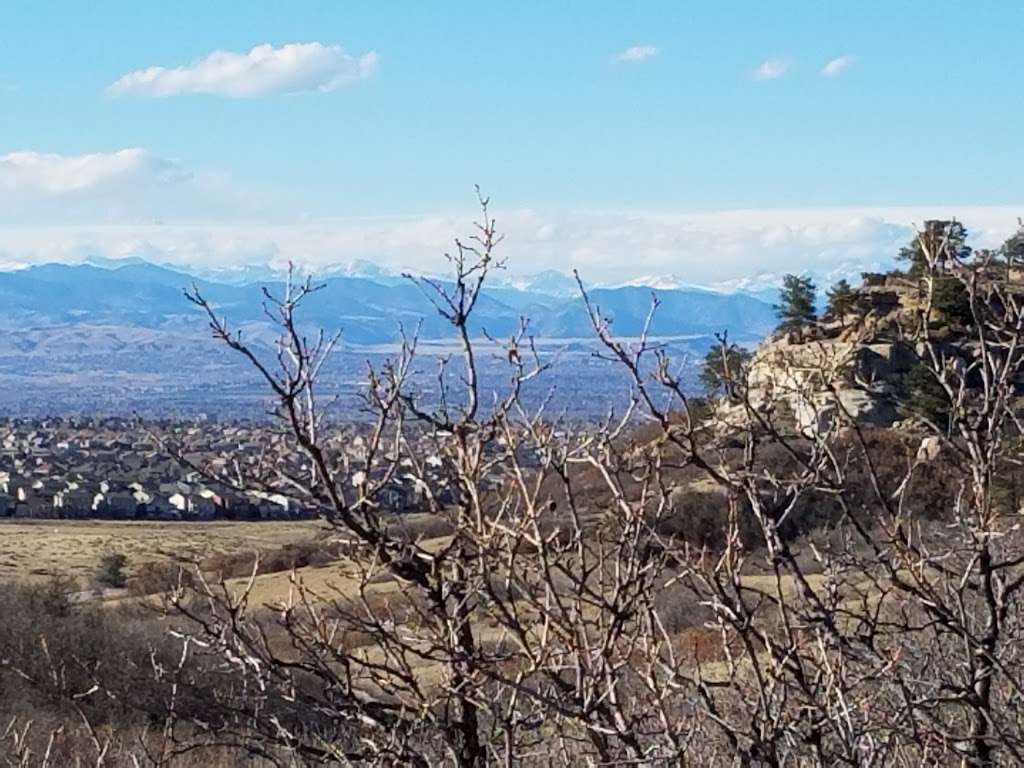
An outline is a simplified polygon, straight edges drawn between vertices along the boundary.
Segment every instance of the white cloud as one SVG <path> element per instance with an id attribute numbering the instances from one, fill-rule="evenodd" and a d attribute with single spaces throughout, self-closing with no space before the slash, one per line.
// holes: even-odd
<path id="1" fill-rule="evenodd" d="M 159 156 L 139 147 L 114 152 L 68 155 L 23 151 L 0 156 L 0 263 L 75 261 L 95 255 L 112 258 L 134 255 L 181 265 L 220 266 L 292 261 L 314 267 L 366 259 L 392 269 L 441 270 L 453 237 L 472 231 L 471 197 L 457 215 L 381 216 L 361 218 L 317 218 L 301 215 L 286 194 L 241 188 L 233 180 Z M 709 284 L 766 273 L 806 270 L 821 275 L 847 270 L 886 268 L 912 233 L 912 225 L 930 218 L 958 218 L 967 225 L 973 245 L 994 246 L 1013 231 L 1024 206 L 791 209 L 760 209 L 694 212 L 670 211 L 501 209 L 497 200 L 495 210 L 507 239 L 501 247 L 514 275 L 577 268 L 591 282 L 624 282 L 642 275 L 677 274 L 684 282 Z"/>
<path id="2" fill-rule="evenodd" d="M 765 80 L 776 79 L 783 76 L 788 71 L 789 67 L 788 62 L 780 58 L 770 58 L 761 63 L 752 73 L 752 77 L 756 80 Z"/>
<path id="3" fill-rule="evenodd" d="M 567 272 L 576 267 L 589 282 L 619 283 L 644 275 L 674 274 L 687 283 L 712 284 L 760 274 L 794 271 L 826 275 L 889 268 L 899 248 L 911 238 L 913 224 L 929 218 L 957 218 L 965 223 L 976 246 L 994 246 L 1013 231 L 1023 207 L 858 208 L 724 211 L 712 212 L 496 210 L 506 239 L 501 246 L 512 274 L 529 274 L 553 268 Z M 471 229 L 472 210 L 456 215 L 308 220 L 274 224 L 253 222 L 156 226 L 149 224 L 14 226 L 0 229 L 0 259 L 13 262 L 76 261 L 90 256 L 121 257 L 139 254 L 150 260 L 184 265 L 223 266 L 294 261 L 309 268 L 366 259 L 387 268 L 437 271 L 445 269 L 443 255 L 454 237 Z"/>
<path id="4" fill-rule="evenodd" d="M 187 168 L 177 161 L 161 157 L 139 147 L 130 147 L 111 152 L 68 155 L 25 150 L 0 155 L 0 225 L 125 224 L 177 221 L 230 221 L 254 213 L 264 215 L 269 206 L 261 204 L 252 191 L 240 189 L 222 174 Z"/>
<path id="5" fill-rule="evenodd" d="M 828 77 L 833 77 L 837 76 L 849 68 L 857 59 L 851 55 L 842 55 L 827 62 L 821 70 L 821 75 Z"/>
<path id="6" fill-rule="evenodd" d="M 108 153 L 97 153 L 77 155 L 65 155 L 27 151 L 19 151 L 0 156 L 0 194 L 7 193 L 34 195 L 44 197 L 93 190 L 108 184 L 121 183 L 147 177 L 157 182 L 176 183 L 189 175 L 173 162 L 155 157 L 142 148 L 134 147 Z"/>
<path id="7" fill-rule="evenodd" d="M 619 62 L 637 62 L 652 58 L 659 54 L 659 50 L 656 46 L 650 45 L 638 45 L 627 48 L 614 56 L 614 61 Z"/>
<path id="8" fill-rule="evenodd" d="M 277 48 L 267 44 L 256 46 L 246 53 L 216 50 L 188 65 L 171 68 L 153 66 L 126 74 L 106 88 L 109 95 L 137 95 L 163 97 L 186 93 L 216 94 L 236 98 L 244 98 L 276 93 L 288 93 L 306 91 L 330 91 L 373 74 L 379 58 L 373 50 L 355 58 L 340 46 L 314 42 L 287 44 Z"/>

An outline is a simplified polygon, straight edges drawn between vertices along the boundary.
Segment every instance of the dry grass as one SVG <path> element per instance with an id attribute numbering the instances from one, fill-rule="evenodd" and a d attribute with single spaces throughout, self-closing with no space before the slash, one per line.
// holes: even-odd
<path id="1" fill-rule="evenodd" d="M 0 521 L 0 579 L 42 584 L 56 577 L 74 579 L 83 588 L 89 588 L 103 554 L 122 553 L 128 558 L 127 574 L 130 581 L 149 565 L 200 562 L 213 576 L 219 562 L 237 566 L 255 553 L 262 556 L 287 555 L 290 547 L 309 549 L 317 547 L 317 542 L 332 538 L 328 526 L 321 521 L 273 522 L 229 522 L 173 523 L 149 521 L 102 521 L 16 520 L 4 519 Z M 329 585 L 351 586 L 352 577 L 337 579 L 348 570 L 342 562 L 299 569 L 314 590 L 330 592 Z M 260 576 L 256 602 L 274 602 L 286 599 L 290 588 L 290 566 L 279 573 Z M 438 537 L 438 521 L 429 515 L 409 515 L 393 524 L 405 535 L 422 541 Z M 337 550 L 325 544 L 324 557 Z M 234 575 L 249 570 L 247 566 L 234 568 Z"/>
<path id="2" fill-rule="evenodd" d="M 120 552 L 128 557 L 128 572 L 131 576 L 143 563 L 162 562 L 187 562 L 216 555 L 250 551 L 267 551 L 315 539 L 325 531 L 324 523 L 316 521 L 282 522 L 220 522 L 182 523 L 101 521 L 3 520 L 0 524 L 0 579 L 41 582 L 57 577 L 73 578 L 84 584 L 92 579 L 103 553 Z"/>
<path id="3" fill-rule="evenodd" d="M 205 561 L 238 553 L 271 553 L 287 546 L 308 543 L 327 535 L 324 524 L 316 521 L 256 523 L 252 522 L 179 523 L 98 521 L 5 521 L 0 521 L 0 578 L 39 583 L 57 576 L 75 578 L 84 586 L 90 583 L 102 555 L 111 551 L 124 553 L 129 559 L 129 576 L 148 563 Z M 344 558 L 332 562 L 258 575 L 253 582 L 249 602 L 253 607 L 284 603 L 297 599 L 300 587 L 312 600 L 355 599 L 360 592 L 358 570 Z M 713 669 L 721 654 L 719 635 L 685 621 L 673 631 L 680 649 L 693 653 Z M 365 585 L 367 599 L 402 602 L 397 583 L 384 572 Z M 750 575 L 743 580 L 748 588 L 772 593 L 777 587 L 772 576 Z M 498 644 L 508 640 L 504 632 L 496 626 L 480 626 L 478 630 L 481 641 Z M 437 683 L 443 675 L 443 669 L 426 663 L 419 671 L 422 684 Z M 430 536 L 426 530 L 420 544 L 428 549 L 440 548 L 450 539 Z M 247 586 L 249 579 L 234 577 L 226 581 L 229 589 L 239 592 Z M 373 647 L 360 649 L 363 654 L 374 655 Z M 786 592 L 796 591 L 795 585 L 786 584 Z M 816 589 L 820 577 L 811 577 Z"/>
<path id="4" fill-rule="evenodd" d="M 292 598 L 297 598 L 296 588 L 300 585 L 312 600 L 327 601 L 343 596 L 353 597 L 359 594 L 361 581 L 358 570 L 351 562 L 342 559 L 323 565 L 317 565 L 258 575 L 253 582 L 249 597 L 250 605 L 261 605 L 287 603 Z M 397 583 L 388 571 L 382 569 L 379 573 L 374 575 L 367 586 L 367 592 L 375 594 L 386 594 L 397 590 Z M 420 540 L 420 546 L 429 551 L 437 551 L 451 541 L 450 536 Z M 228 580 L 228 587 L 240 591 L 248 585 L 248 579 L 240 577 Z"/>

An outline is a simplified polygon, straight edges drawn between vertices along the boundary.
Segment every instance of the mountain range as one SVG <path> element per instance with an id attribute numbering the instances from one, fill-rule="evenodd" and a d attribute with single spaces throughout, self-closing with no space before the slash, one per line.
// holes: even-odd
<path id="1" fill-rule="evenodd" d="M 284 286 L 281 277 L 270 269 L 256 267 L 234 270 L 185 271 L 136 259 L 75 264 L 46 264 L 0 273 L 0 329 L 19 331 L 94 326 L 178 331 L 204 325 L 195 308 L 185 301 L 182 290 L 193 283 L 214 306 L 234 323 L 260 335 L 270 329 L 262 307 L 262 289 L 278 294 Z M 435 310 L 420 287 L 405 277 L 364 269 L 333 270 L 317 275 L 322 288 L 307 299 L 301 314 L 306 325 L 342 330 L 348 345 L 375 345 L 397 341 L 402 325 L 408 330 L 419 325 L 422 339 L 444 339 L 452 336 L 452 328 Z M 483 292 L 474 315 L 473 333 L 502 337 L 514 332 L 523 316 L 529 318 L 533 334 L 546 339 L 588 338 L 592 331 L 573 279 L 554 271 L 527 278 L 501 278 Z M 663 285 L 656 291 L 661 304 L 651 330 L 654 335 L 675 337 L 709 335 L 726 330 L 736 339 L 756 340 L 770 331 L 776 321 L 770 303 L 742 292 L 726 293 L 699 287 Z M 620 336 L 639 335 L 650 307 L 652 288 L 632 283 L 613 287 L 589 287 L 590 297 Z"/>
<path id="2" fill-rule="evenodd" d="M 263 290 L 279 296 L 284 286 L 279 273 L 271 268 L 184 270 L 134 258 L 78 264 L 46 264 L 0 272 L 0 412 L 13 415 L 202 413 L 252 416 L 266 413 L 264 384 L 246 364 L 211 340 L 203 312 L 185 299 L 183 289 L 193 284 L 265 360 L 272 360 L 277 331 L 264 313 Z M 358 418 L 361 406 L 359 394 L 367 364 L 379 366 L 393 353 L 401 332 L 419 328 L 421 360 L 413 373 L 418 386 L 428 394 L 436 381 L 437 359 L 453 352 L 453 327 L 442 318 L 416 283 L 366 263 L 322 271 L 316 278 L 323 287 L 308 297 L 299 313 L 304 331 L 341 329 L 343 342 L 325 370 L 345 418 Z M 598 417 L 622 403 L 630 383 L 595 354 L 596 342 L 574 278 L 553 271 L 529 277 L 510 277 L 501 272 L 476 303 L 471 331 L 475 336 L 510 337 L 527 316 L 541 354 L 552 366 L 549 377 L 524 393 L 538 403 L 547 397 L 549 384 L 558 391 L 552 406 L 584 418 Z M 697 389 L 696 365 L 720 331 L 728 331 L 731 339 L 752 344 L 770 332 L 776 321 L 770 303 L 744 293 L 730 293 L 663 282 L 657 291 L 660 307 L 650 331 L 681 366 L 686 387 Z M 589 297 L 621 338 L 640 335 L 651 305 L 652 288 L 646 285 L 588 286 Z M 507 384 L 507 361 L 499 348 L 484 342 L 480 364 L 484 387 L 498 391 Z"/>

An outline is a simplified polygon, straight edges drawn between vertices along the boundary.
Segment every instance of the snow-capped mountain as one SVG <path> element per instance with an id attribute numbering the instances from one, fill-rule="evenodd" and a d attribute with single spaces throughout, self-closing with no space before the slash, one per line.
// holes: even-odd
<path id="1" fill-rule="evenodd" d="M 766 301 L 774 301 L 783 283 L 784 274 L 763 271 L 752 275 L 714 283 L 709 287 L 719 292 L 728 294 L 741 293 L 753 296 Z"/>
<path id="2" fill-rule="evenodd" d="M 184 271 L 214 282 L 240 286 L 254 283 L 282 281 L 286 278 L 288 270 L 287 264 L 263 263 L 259 264 L 200 267 L 185 267 L 167 264 L 163 265 L 169 268 Z M 321 266 L 295 265 L 294 270 L 300 276 L 310 275 L 317 280 L 326 280 L 339 277 L 358 277 L 385 283 L 403 279 L 400 274 L 395 273 L 387 268 L 365 259 L 357 259 L 352 261 Z M 97 266 L 114 268 L 132 263 L 133 259 L 99 259 L 84 262 Z"/>
<path id="3" fill-rule="evenodd" d="M 261 282 L 271 282 L 283 279 L 287 272 L 287 268 L 279 268 L 270 264 L 254 264 L 252 265 L 220 266 L 201 268 L 184 268 L 174 265 L 164 265 L 171 269 L 181 270 L 185 269 L 199 277 L 215 282 L 238 286 Z"/>
<path id="4" fill-rule="evenodd" d="M 673 274 L 651 275 L 642 276 L 626 281 L 612 284 L 606 287 L 616 288 L 621 287 L 644 287 L 652 289 L 665 291 L 674 290 L 701 291 L 715 293 L 727 293 L 731 291 L 721 291 L 709 286 L 700 285 L 688 282 Z"/>
<path id="5" fill-rule="evenodd" d="M 743 293 L 770 302 L 775 301 L 784 280 L 785 273 L 762 271 L 753 275 L 714 283 L 709 288 L 724 293 Z M 812 279 L 818 290 L 819 298 L 823 297 L 826 290 L 841 280 L 846 280 L 853 285 L 859 284 L 863 273 L 870 271 L 881 271 L 891 268 L 891 264 L 886 265 L 878 262 L 870 264 L 848 262 L 834 266 L 828 270 L 805 270 L 801 274 Z"/>
<path id="6" fill-rule="evenodd" d="M 129 258 L 113 264 L 45 264 L 0 274 L 0 328 L 17 328 L 29 322 L 37 326 L 124 326 L 153 329 L 179 326 L 194 310 L 182 297 L 182 289 L 195 280 L 208 298 L 237 321 L 254 328 L 265 322 L 260 294 L 263 285 L 280 292 L 281 287 L 272 266 L 192 272 Z M 344 327 L 347 344 L 386 344 L 399 337 L 398 321 L 409 327 L 420 326 L 424 338 L 448 338 L 453 330 L 416 286 L 372 265 L 356 264 L 319 277 L 325 285 L 304 306 L 304 317 L 311 325 L 327 328 Z M 553 339 L 586 338 L 592 333 L 589 316 L 581 305 L 573 279 L 554 271 L 526 278 L 510 278 L 506 285 L 486 286 L 475 311 L 473 332 L 507 335 L 516 331 L 522 316 L 528 316 L 539 337 Z M 663 288 L 658 291 L 662 304 L 651 332 L 663 336 L 711 335 L 727 328 L 735 337 L 756 338 L 768 333 L 776 322 L 770 305 L 747 295 L 728 295 L 703 289 Z M 605 317 L 613 319 L 616 333 L 629 337 L 642 331 L 650 306 L 650 290 L 645 286 L 594 287 L 589 288 L 591 299 Z"/>
<path id="7" fill-rule="evenodd" d="M 398 274 L 386 267 L 366 259 L 355 259 L 349 262 L 334 264 L 321 267 L 314 267 L 309 270 L 317 279 L 328 279 L 336 277 L 356 277 L 382 281 L 401 278 L 401 274 Z"/>
<path id="8" fill-rule="evenodd" d="M 673 273 L 645 275 L 618 282 L 587 284 L 589 288 L 645 288 L 656 291 L 679 291 L 725 295 L 742 294 L 770 303 L 775 301 L 785 276 L 782 272 L 760 271 L 750 275 L 706 284 L 692 283 Z M 513 291 L 537 297 L 568 299 L 578 297 L 579 288 L 575 276 L 553 269 L 532 274 L 517 274 L 499 270 L 492 272 L 488 282 L 493 292 Z M 165 264 L 159 266 L 222 284 L 235 286 L 282 281 L 287 273 L 287 265 L 264 263 L 232 266 L 188 266 Z M 359 278 L 390 286 L 406 282 L 403 273 L 367 259 L 354 260 L 322 266 L 296 266 L 299 275 L 309 274 L 319 281 L 337 278 Z M 868 264 L 850 262 L 837 265 L 828 270 L 811 270 L 801 273 L 812 278 L 822 294 L 832 285 L 843 278 L 856 285 L 865 270 L 881 271 L 891 266 L 878 263 Z M 150 265 L 146 260 L 136 256 L 120 258 L 89 257 L 80 264 L 112 270 L 127 266 Z M 26 268 L 30 265 L 0 263 L 0 271 L 8 272 Z M 441 280 L 447 279 L 445 275 L 430 275 Z"/>
<path id="9" fill-rule="evenodd" d="M 536 293 L 556 297 L 573 297 L 578 295 L 579 290 L 575 277 L 556 270 L 546 270 L 535 274 L 525 275 L 515 275 L 500 271 L 495 273 L 492 280 L 494 286 L 526 292 Z"/>

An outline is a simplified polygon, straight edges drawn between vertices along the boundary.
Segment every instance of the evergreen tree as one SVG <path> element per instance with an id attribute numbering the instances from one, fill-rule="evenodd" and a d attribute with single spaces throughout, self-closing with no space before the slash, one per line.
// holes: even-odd
<path id="1" fill-rule="evenodd" d="M 786 332 L 796 331 L 814 323 L 817 318 L 815 306 L 816 302 L 816 287 L 810 278 L 790 274 L 784 276 L 783 286 L 780 290 L 779 303 L 775 307 L 776 313 L 780 320 L 779 329 Z"/>
<path id="2" fill-rule="evenodd" d="M 98 584 L 104 587 L 121 588 L 125 586 L 127 579 L 126 569 L 128 562 L 127 556 L 122 553 L 109 553 L 102 556 L 95 577 Z"/>
<path id="3" fill-rule="evenodd" d="M 902 248 L 899 253 L 899 259 L 909 262 L 908 275 L 917 276 L 925 274 L 929 268 L 929 256 L 933 259 L 938 270 L 942 271 L 952 260 L 964 260 L 970 255 L 971 249 L 966 244 L 967 232 L 963 225 L 955 220 L 926 220 L 922 230 L 917 233 L 909 245 Z"/>
<path id="4" fill-rule="evenodd" d="M 932 308 L 940 314 L 947 324 L 952 323 L 965 327 L 970 327 L 974 321 L 969 292 L 962 282 L 954 277 L 935 277 L 933 283 Z"/>
<path id="5" fill-rule="evenodd" d="M 710 395 L 731 389 L 730 385 L 738 381 L 751 357 L 751 353 L 747 350 L 734 344 L 729 344 L 724 347 L 720 344 L 712 347 L 705 356 L 699 377 L 706 393 Z"/>
<path id="6" fill-rule="evenodd" d="M 843 279 L 833 285 L 827 293 L 828 303 L 826 314 L 830 318 L 839 320 L 841 324 L 845 324 L 845 317 L 856 310 L 857 293 L 850 285 L 847 280 Z"/>
<path id="7" fill-rule="evenodd" d="M 952 408 L 948 394 L 929 369 L 924 364 L 917 364 L 901 379 L 898 396 L 901 409 L 906 415 L 916 416 L 934 424 L 941 429 L 947 429 Z"/>
<path id="8" fill-rule="evenodd" d="M 1024 266 L 1024 223 L 1020 223 L 1015 233 L 1009 238 L 1005 242 L 1002 249 L 1002 254 L 1006 261 L 1008 267 L 1017 267 Z"/>

